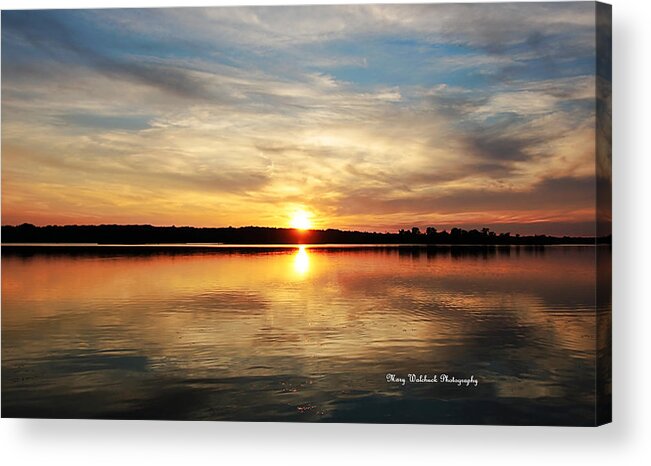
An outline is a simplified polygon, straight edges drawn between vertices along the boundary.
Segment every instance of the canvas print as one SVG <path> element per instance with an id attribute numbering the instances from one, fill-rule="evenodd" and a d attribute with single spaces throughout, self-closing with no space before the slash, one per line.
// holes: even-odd
<path id="1" fill-rule="evenodd" d="M 180 420 L 595 426 L 611 420 L 611 7 L 594 1 L 542 3 L 418 4 L 2 11 L 2 417 Z"/>

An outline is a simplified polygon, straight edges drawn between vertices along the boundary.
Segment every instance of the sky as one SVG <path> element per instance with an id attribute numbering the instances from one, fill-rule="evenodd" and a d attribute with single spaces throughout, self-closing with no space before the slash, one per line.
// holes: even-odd
<path id="1" fill-rule="evenodd" d="M 381 231 L 433 226 L 440 229 L 489 227 L 498 232 L 593 235 L 595 220 L 595 92 L 596 74 L 594 2 L 525 4 L 378 5 L 18 11 L 2 11 L 2 224 L 126 224 L 289 227 L 298 215 L 313 227 Z"/>

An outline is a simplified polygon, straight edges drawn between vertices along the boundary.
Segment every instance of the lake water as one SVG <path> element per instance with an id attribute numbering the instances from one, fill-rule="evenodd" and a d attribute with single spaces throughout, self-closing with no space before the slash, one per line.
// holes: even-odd
<path id="1" fill-rule="evenodd" d="M 610 273 L 596 274 L 596 250 L 609 262 L 611 249 L 591 246 L 565 247 L 183 247 L 2 247 L 2 408 L 4 417 L 125 418 L 270 421 L 466 423 L 591 425 L 595 422 L 596 314 L 608 316 Z M 437 376 L 437 382 L 410 382 L 407 374 Z M 441 379 L 441 374 L 471 380 L 460 385 Z M 595 289 L 597 281 L 605 290 L 598 301 Z"/>

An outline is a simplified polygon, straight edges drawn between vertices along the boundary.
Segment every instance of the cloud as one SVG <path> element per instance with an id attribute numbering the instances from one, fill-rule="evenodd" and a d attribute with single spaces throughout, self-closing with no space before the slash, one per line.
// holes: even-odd
<path id="1" fill-rule="evenodd" d="M 594 46 L 586 38 L 594 36 L 594 7 L 587 3 L 556 4 L 450 5 L 377 5 L 329 7 L 239 8 L 6 12 L 3 16 L 3 210 L 5 217 L 28 222 L 32 218 L 74 218 L 147 221 L 159 224 L 285 224 L 285 211 L 300 205 L 313 210 L 324 226 L 373 228 L 402 225 L 402 217 L 418 216 L 468 222 L 469 216 L 484 220 L 491 211 L 496 221 L 561 218 L 576 223 L 589 219 L 591 187 L 585 183 L 594 172 Z M 562 202 L 556 193 L 566 193 L 570 202 Z"/>

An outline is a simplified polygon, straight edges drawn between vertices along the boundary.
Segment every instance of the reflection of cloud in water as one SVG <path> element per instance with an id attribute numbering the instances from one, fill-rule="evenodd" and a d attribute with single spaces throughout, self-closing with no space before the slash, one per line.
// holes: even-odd
<path id="1" fill-rule="evenodd" d="M 40 399 L 44 407 L 53 399 L 81 390 L 89 396 L 82 414 L 93 417 L 94 408 L 134 411 L 150 404 L 153 411 L 178 385 L 194 392 L 179 394 L 197 400 L 199 410 L 209 406 L 215 409 L 178 414 L 179 417 L 259 419 L 264 414 L 277 419 L 291 419 L 292 406 L 310 402 L 332 419 L 341 419 L 348 408 L 368 412 L 373 403 L 414 402 L 414 407 L 433 402 L 433 394 L 469 406 L 468 403 L 485 403 L 486 411 L 477 406 L 476 419 L 501 422 L 495 417 L 495 402 L 513 405 L 516 399 L 529 414 L 556 416 L 559 423 L 578 405 L 582 414 L 591 413 L 594 387 L 594 250 L 590 248 L 550 248 L 546 254 L 494 255 L 487 260 L 453 256 L 449 251 L 412 260 L 390 250 L 326 251 L 304 247 L 260 254 L 130 257 L 127 254 L 113 259 L 35 257 L 29 261 L 3 258 L 3 369 L 13 377 L 2 389 L 9 407 L 25 406 L 26 401 Z M 409 390 L 392 390 L 380 376 L 386 371 L 449 371 L 467 377 L 471 373 L 481 380 L 476 392 L 413 387 Z M 412 419 L 440 421 L 442 406 L 433 406 L 427 418 L 421 409 L 411 412 Z M 131 362 L 146 361 L 146 372 L 131 371 Z M 533 422 L 533 418 L 503 417 L 504 422 Z M 361 411 L 348 420 L 368 420 Z M 367 397 L 347 398 L 346 391 Z M 111 395 L 100 394 L 110 387 Z"/>

